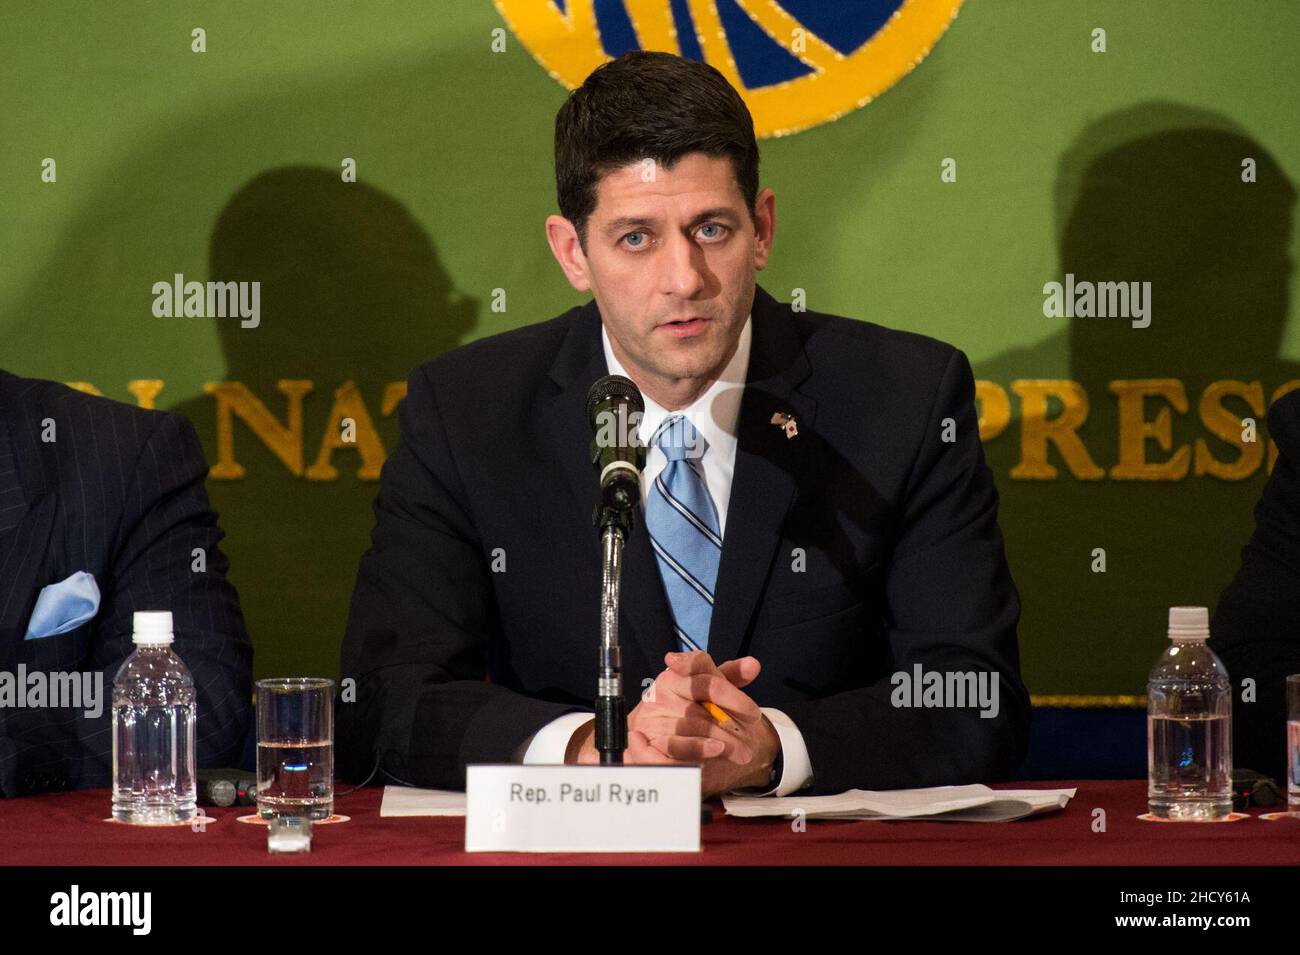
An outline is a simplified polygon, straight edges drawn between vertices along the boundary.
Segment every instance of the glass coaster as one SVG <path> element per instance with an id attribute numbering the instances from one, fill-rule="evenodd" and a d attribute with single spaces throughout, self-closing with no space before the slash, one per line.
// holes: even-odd
<path id="1" fill-rule="evenodd" d="M 334 814 L 327 818 L 322 820 L 312 820 L 312 825 L 315 826 L 341 823 L 350 821 L 350 817 L 344 815 Z M 269 820 L 264 819 L 256 814 L 251 814 L 237 817 L 237 821 L 242 823 L 269 826 Z"/>
<path id="2" fill-rule="evenodd" d="M 1209 824 L 1240 821 L 1252 817 L 1247 813 L 1233 812 L 1226 816 L 1215 819 L 1168 819 L 1155 816 L 1149 813 L 1145 813 L 1138 816 L 1139 820 L 1150 822 L 1183 824 L 1187 823 L 1200 824 Z"/>
<path id="3" fill-rule="evenodd" d="M 218 822 L 218 818 L 205 816 L 196 816 L 190 820 L 178 822 L 145 824 L 132 823 L 110 817 L 102 821 L 141 828 L 168 828 L 191 827 L 201 827 Z"/>

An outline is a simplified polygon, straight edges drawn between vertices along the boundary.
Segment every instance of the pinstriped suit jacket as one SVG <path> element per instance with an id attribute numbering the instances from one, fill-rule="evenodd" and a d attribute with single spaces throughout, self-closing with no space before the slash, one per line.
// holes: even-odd
<path id="1" fill-rule="evenodd" d="M 102 712 L 94 718 L 83 715 L 89 707 L 0 707 L 0 795 L 13 796 L 48 790 L 110 785 L 112 680 L 131 650 L 132 616 L 136 610 L 171 610 L 175 627 L 175 650 L 193 674 L 197 693 L 197 753 L 200 766 L 226 766 L 236 760 L 251 722 L 251 650 L 235 590 L 225 576 L 228 562 L 217 546 L 222 536 L 204 489 L 207 465 L 193 425 L 181 415 L 146 410 L 80 393 L 59 384 L 19 378 L 0 370 L 0 671 L 103 674 Z M 96 618 L 67 633 L 24 641 L 28 620 L 40 589 L 79 570 L 94 574 L 102 595 Z M 206 572 L 193 571 L 195 548 L 204 550 Z"/>

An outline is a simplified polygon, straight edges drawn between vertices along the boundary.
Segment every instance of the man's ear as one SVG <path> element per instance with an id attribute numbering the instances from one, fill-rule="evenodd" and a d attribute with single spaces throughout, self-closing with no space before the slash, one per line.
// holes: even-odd
<path id="1" fill-rule="evenodd" d="M 772 189 L 766 188 L 761 191 L 756 198 L 754 216 L 754 223 L 756 234 L 754 269 L 760 271 L 764 269 L 773 243 L 776 222 L 775 211 L 775 197 Z"/>
<path id="2" fill-rule="evenodd" d="M 586 258 L 579 243 L 576 229 L 570 221 L 560 215 L 551 215 L 546 219 L 545 226 L 548 243 L 554 256 L 574 290 L 582 292 L 590 290 L 591 284 L 588 274 Z"/>

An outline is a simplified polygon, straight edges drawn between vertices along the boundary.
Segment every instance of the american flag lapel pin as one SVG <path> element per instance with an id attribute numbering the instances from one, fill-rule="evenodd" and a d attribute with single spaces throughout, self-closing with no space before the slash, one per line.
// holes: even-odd
<path id="1" fill-rule="evenodd" d="M 798 435 L 797 423 L 794 417 L 787 413 L 778 411 L 774 413 L 771 419 L 771 423 L 782 428 L 788 440 L 794 438 Z"/>

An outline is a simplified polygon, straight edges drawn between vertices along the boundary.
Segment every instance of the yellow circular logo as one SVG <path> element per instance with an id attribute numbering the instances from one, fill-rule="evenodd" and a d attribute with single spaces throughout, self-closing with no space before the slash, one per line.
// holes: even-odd
<path id="1" fill-rule="evenodd" d="M 569 89 L 577 88 L 598 65 L 631 49 L 666 51 L 709 63 L 720 71 L 745 98 L 760 137 L 787 135 L 835 119 L 866 104 L 890 87 L 924 58 L 959 11 L 962 0 L 495 0 L 496 6 L 514 34 L 553 77 Z"/>

